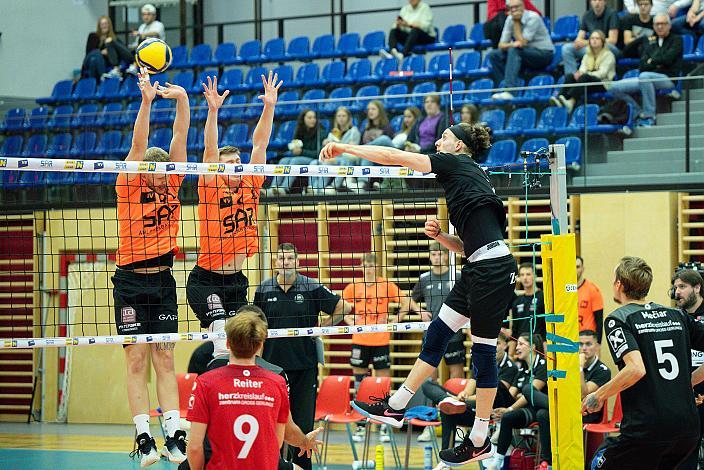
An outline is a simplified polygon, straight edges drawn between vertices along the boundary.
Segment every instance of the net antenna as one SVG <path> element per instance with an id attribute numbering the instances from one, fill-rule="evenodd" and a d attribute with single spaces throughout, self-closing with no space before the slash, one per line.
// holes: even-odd
<path id="1" fill-rule="evenodd" d="M 450 46 L 449 51 L 449 119 L 450 125 L 454 125 L 454 115 L 453 92 L 453 60 L 452 49 Z"/>

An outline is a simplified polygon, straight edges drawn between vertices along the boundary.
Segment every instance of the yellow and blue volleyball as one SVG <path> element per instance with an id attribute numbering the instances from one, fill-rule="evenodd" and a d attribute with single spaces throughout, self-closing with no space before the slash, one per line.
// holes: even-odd
<path id="1" fill-rule="evenodd" d="M 148 38 L 139 44 L 135 53 L 137 66 L 146 68 L 150 74 L 160 73 L 166 71 L 170 65 L 172 60 L 172 53 L 170 47 L 163 40 L 156 38 Z"/>

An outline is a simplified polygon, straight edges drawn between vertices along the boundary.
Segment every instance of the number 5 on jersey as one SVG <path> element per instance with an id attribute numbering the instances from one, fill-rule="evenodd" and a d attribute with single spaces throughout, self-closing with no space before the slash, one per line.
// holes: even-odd
<path id="1" fill-rule="evenodd" d="M 675 355 L 669 352 L 664 352 L 664 348 L 669 348 L 674 346 L 673 340 L 669 339 L 667 340 L 658 340 L 653 343 L 656 351 L 657 359 L 659 364 L 664 364 L 669 363 L 669 371 L 667 367 L 662 367 L 658 369 L 659 372 L 662 377 L 667 380 L 674 380 L 679 375 L 679 366 Z"/>

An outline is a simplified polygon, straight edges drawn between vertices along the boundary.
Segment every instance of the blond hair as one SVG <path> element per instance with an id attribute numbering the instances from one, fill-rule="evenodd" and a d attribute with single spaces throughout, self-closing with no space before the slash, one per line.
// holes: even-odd
<path id="1" fill-rule="evenodd" d="M 144 161 L 153 162 L 166 162 L 170 161 L 169 153 L 162 149 L 158 147 L 149 147 L 145 152 Z"/>
<path id="2" fill-rule="evenodd" d="M 268 335 L 267 324 L 262 318 L 260 314 L 255 312 L 251 309 L 247 309 L 228 319 L 225 325 L 225 330 L 229 344 L 230 349 L 234 357 L 238 359 L 249 359 L 255 356 L 257 352 L 261 347 Z"/>
<path id="3" fill-rule="evenodd" d="M 616 280 L 622 284 L 624 295 L 631 299 L 636 300 L 646 298 L 653 280 L 653 275 L 651 267 L 641 258 L 632 256 L 628 256 L 621 259 L 615 273 Z"/>

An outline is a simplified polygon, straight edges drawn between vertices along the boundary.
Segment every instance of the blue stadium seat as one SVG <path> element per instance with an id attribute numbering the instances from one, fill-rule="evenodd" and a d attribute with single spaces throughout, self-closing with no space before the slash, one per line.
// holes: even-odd
<path id="1" fill-rule="evenodd" d="M 500 167 L 513 164 L 516 160 L 517 152 L 517 145 L 515 141 L 511 139 L 507 139 L 505 140 L 501 140 L 494 143 L 489 151 L 486 161 L 482 163 L 482 166 L 493 167 Z"/>
<path id="2" fill-rule="evenodd" d="M 435 93 L 437 89 L 435 82 L 423 82 L 416 84 L 412 90 L 412 94 L 431 93 Z M 415 97 L 411 97 L 406 100 L 406 106 L 415 106 L 419 108 L 419 109 L 423 109 L 424 96 L 419 96 Z"/>
<path id="3" fill-rule="evenodd" d="M 325 94 L 324 90 L 318 88 L 314 88 L 306 91 L 300 99 L 306 101 L 320 100 L 325 98 Z M 312 109 L 318 113 L 322 104 L 323 103 L 310 103 L 312 104 L 295 105 L 298 107 L 298 111 L 301 111 L 305 107 Z"/>
<path id="4" fill-rule="evenodd" d="M 261 59 L 262 62 L 278 62 L 286 60 L 286 53 L 285 55 L 286 47 L 285 42 L 283 38 L 275 38 L 268 41 L 264 46 L 263 53 Z"/>
<path id="5" fill-rule="evenodd" d="M 244 43 L 241 46 L 235 63 L 243 64 L 253 64 L 261 62 L 261 41 L 254 39 L 256 40 L 251 40 Z"/>
<path id="6" fill-rule="evenodd" d="M 585 129 L 585 114 L 586 116 L 586 126 L 591 130 L 597 131 L 596 126 L 598 126 L 597 122 L 597 118 L 599 107 L 597 104 L 587 104 L 576 107 L 567 126 L 556 128 L 555 133 L 559 135 L 581 133 L 583 133 Z M 614 126 L 613 131 L 624 127 L 620 125 L 618 126 Z M 598 131 L 608 132 L 605 127 Z"/>
<path id="7" fill-rule="evenodd" d="M 73 113 L 73 107 L 70 105 L 62 105 L 55 108 L 51 118 L 49 120 L 47 126 L 50 130 L 66 129 L 70 128 L 71 121 Z"/>
<path id="8" fill-rule="evenodd" d="M 34 134 L 30 135 L 20 156 L 25 157 L 41 157 L 45 156 L 46 152 L 48 138 L 47 134 Z"/>
<path id="9" fill-rule="evenodd" d="M 133 125 L 134 122 L 141 104 L 141 101 L 133 101 L 128 103 L 123 114 L 120 117 L 120 126 L 126 126 Z"/>
<path id="10" fill-rule="evenodd" d="M 549 101 L 550 97 L 555 90 L 555 88 L 529 88 L 524 91 L 522 96 L 515 97 L 511 104 L 530 104 L 545 103 Z M 529 87 L 536 87 L 554 85 L 554 78 L 550 75 L 539 75 L 530 79 L 527 85 Z"/>
<path id="11" fill-rule="evenodd" d="M 221 94 L 227 88 L 230 92 L 243 90 L 243 77 L 242 70 L 238 69 L 229 69 L 224 72 L 221 78 L 218 83 L 218 89 Z"/>
<path id="12" fill-rule="evenodd" d="M 414 74 L 414 79 L 444 79 L 449 78 L 449 65 L 450 63 L 448 54 L 444 54 L 440 55 L 437 55 L 431 58 L 425 71 L 420 73 Z"/>
<path id="13" fill-rule="evenodd" d="M 465 89 L 465 82 L 461 80 L 453 80 L 453 104 L 455 108 L 464 101 L 465 102 L 468 95 L 454 95 L 454 93 L 464 91 Z M 441 94 L 440 97 L 442 106 L 449 104 L 449 94 Z M 450 86 L 450 82 L 444 82 L 440 90 L 441 93 L 449 93 Z"/>
<path id="14" fill-rule="evenodd" d="M 454 47 L 455 43 L 466 42 L 466 28 L 464 24 L 457 24 L 446 27 L 442 34 L 441 40 L 433 44 L 428 45 L 425 49 L 429 51 L 446 50 L 451 47 Z"/>
<path id="15" fill-rule="evenodd" d="M 184 70 L 177 73 L 172 78 L 170 83 L 183 87 L 187 92 L 191 92 L 194 82 L 194 74 L 193 70 Z M 160 81 L 161 86 L 165 84 Z"/>
<path id="16" fill-rule="evenodd" d="M 270 142 L 269 147 L 273 149 L 281 149 L 285 148 L 292 139 L 296 124 L 296 120 L 289 120 L 291 121 L 286 121 L 281 124 L 278 129 L 275 138 Z"/>
<path id="17" fill-rule="evenodd" d="M 532 138 L 534 139 L 529 139 L 523 142 L 520 149 L 518 157 L 516 162 L 520 165 L 524 164 L 523 163 L 523 159 L 520 154 L 523 152 L 537 152 L 543 149 L 547 150 L 549 145 L 548 140 L 544 138 Z M 534 159 L 529 159 L 528 162 L 533 161 L 534 163 Z"/>
<path id="18" fill-rule="evenodd" d="M 24 140 L 21 135 L 12 135 L 6 137 L 0 149 L 0 156 L 5 157 L 18 157 L 21 153 Z"/>
<path id="19" fill-rule="evenodd" d="M 359 33 L 353 32 L 343 34 L 339 37 L 336 49 L 333 52 L 333 57 L 350 57 L 367 55 L 365 49 L 360 47 L 360 37 Z"/>
<path id="20" fill-rule="evenodd" d="M 367 85 L 358 89 L 356 95 L 355 95 L 357 99 L 352 101 L 350 108 L 353 112 L 358 112 L 365 109 L 368 103 L 372 99 L 367 97 L 380 95 L 380 89 L 378 85 Z"/>
<path id="21" fill-rule="evenodd" d="M 247 95 L 234 95 L 230 94 L 225 100 L 219 114 L 219 119 L 223 122 L 242 118 L 246 108 L 235 105 L 244 105 L 247 101 Z"/>
<path id="22" fill-rule="evenodd" d="M 72 137 L 70 133 L 61 133 L 59 134 L 55 134 L 50 142 L 46 152 L 46 156 L 50 158 L 63 158 L 68 157 L 72 142 Z"/>
<path id="23" fill-rule="evenodd" d="M 247 141 L 247 137 L 248 129 L 246 124 L 233 124 L 228 127 L 225 132 L 222 139 L 222 146 L 230 146 L 243 147 Z"/>
<path id="24" fill-rule="evenodd" d="M 576 38 L 579 28 L 579 17 L 576 15 L 567 15 L 559 18 L 555 21 L 551 35 L 552 40 L 558 42 L 567 41 L 571 41 Z"/>
<path id="25" fill-rule="evenodd" d="M 389 75 L 385 78 L 389 81 L 408 81 L 420 78 L 415 74 L 422 74 L 425 69 L 425 59 L 423 55 L 410 55 L 412 56 L 405 57 L 399 69 L 405 73 L 402 75 Z"/>
<path id="26" fill-rule="evenodd" d="M 74 129 L 81 128 L 97 127 L 99 115 L 98 112 L 98 105 L 93 103 L 88 103 L 80 106 L 77 113 L 71 118 L 70 127 Z"/>
<path id="27" fill-rule="evenodd" d="M 317 82 L 319 74 L 319 68 L 318 64 L 314 63 L 307 63 L 302 65 L 301 65 L 297 71 L 296 78 L 289 86 L 296 87 L 305 87 L 310 86 Z"/>
<path id="28" fill-rule="evenodd" d="M 172 129 L 167 127 L 165 128 L 160 128 L 152 131 L 149 136 L 148 145 L 150 147 L 158 147 L 168 152 L 170 146 L 170 142 L 172 138 Z"/>
<path id="29" fill-rule="evenodd" d="M 47 104 L 54 104 L 68 102 L 71 98 L 71 94 L 73 86 L 73 80 L 63 80 L 58 82 L 54 86 L 50 97 L 39 98 L 35 101 L 40 105 Z"/>
<path id="30" fill-rule="evenodd" d="M 694 47 L 694 38 L 692 35 L 686 34 L 682 34 L 684 35 L 681 35 L 683 43 L 683 56 L 686 56 L 693 53 Z"/>
<path id="31" fill-rule="evenodd" d="M 97 136 L 95 132 L 84 132 L 77 135 L 69 152 L 70 157 L 86 159 L 90 157 L 96 145 Z"/>
<path id="32" fill-rule="evenodd" d="M 368 82 L 372 74 L 372 67 L 369 59 L 361 59 L 350 64 L 342 83 L 349 84 Z"/>
<path id="33" fill-rule="evenodd" d="M 297 116 L 299 109 L 300 104 L 288 104 L 287 102 L 299 100 L 299 93 L 296 91 L 292 91 L 288 90 L 290 91 L 285 91 L 279 95 L 277 105 L 275 111 L 276 117 L 281 116 L 286 117 Z"/>
<path id="34" fill-rule="evenodd" d="M 8 131 L 12 132 L 22 130 L 25 126 L 26 112 L 24 108 L 12 108 L 7 111 L 4 117 L 2 124 L 0 124 L 0 130 L 4 131 Z"/>
<path id="35" fill-rule="evenodd" d="M 468 89 L 471 93 L 460 95 L 461 103 L 478 103 L 489 98 L 493 93 L 490 91 L 486 91 L 494 88 L 494 83 L 492 79 L 488 78 L 473 81 Z"/>
<path id="36" fill-rule="evenodd" d="M 177 46 L 171 48 L 172 52 L 172 62 L 170 68 L 175 69 L 180 69 L 189 67 L 188 60 L 188 50 L 187 46 Z"/>
<path id="37" fill-rule="evenodd" d="M 418 54 L 424 53 L 427 49 L 433 43 L 429 44 L 418 45 L 413 48 L 412 52 Z M 435 41 L 433 42 L 437 42 L 437 41 L 440 36 L 439 28 L 435 27 L 434 28 L 435 32 L 435 36 L 434 37 Z"/>
<path id="38" fill-rule="evenodd" d="M 504 129 L 505 117 L 505 113 L 503 109 L 492 109 L 494 110 L 483 111 L 481 114 L 480 121 L 486 123 L 494 132 Z"/>
<path id="39" fill-rule="evenodd" d="M 48 107 L 42 106 L 33 108 L 24 124 L 25 130 L 42 130 L 46 129 L 49 117 L 49 111 Z"/>
<path id="40" fill-rule="evenodd" d="M 507 137 L 514 137 L 523 135 L 523 129 L 529 129 L 534 128 L 536 119 L 536 110 L 533 108 L 520 108 L 514 110 L 509 117 L 506 127 L 502 130 L 494 130 L 494 136 L 498 138 Z"/>
<path id="41" fill-rule="evenodd" d="M 198 139 L 199 129 L 195 127 L 190 127 L 187 134 L 187 152 L 194 152 L 199 151 L 199 141 L 203 143 L 203 139 Z M 191 160 L 192 155 L 188 155 L 188 161 L 192 161 Z M 199 162 L 198 161 L 196 156 L 195 162 Z"/>
<path id="42" fill-rule="evenodd" d="M 477 51 L 472 51 L 470 52 L 466 52 L 460 55 L 455 64 L 453 72 L 453 77 L 478 77 L 482 75 L 481 68 L 481 54 Z M 448 75 L 449 77 L 449 61 L 448 63 Z"/>
<path id="43" fill-rule="evenodd" d="M 698 41 L 695 49 L 692 53 L 684 54 L 684 60 L 688 62 L 704 62 L 704 36 L 701 36 Z"/>
<path id="44" fill-rule="evenodd" d="M 334 57 L 334 36 L 331 34 L 326 34 L 316 38 L 313 43 L 310 54 L 310 58 L 329 58 Z"/>
<path id="45" fill-rule="evenodd" d="M 212 59 L 212 49 L 210 44 L 201 44 L 194 46 L 191 50 L 190 57 L 188 61 L 188 66 L 192 68 L 201 68 L 206 67 L 211 65 Z"/>
<path id="46" fill-rule="evenodd" d="M 402 109 L 406 107 L 406 97 L 399 98 L 395 98 L 394 95 L 402 95 L 408 93 L 408 88 L 406 84 L 395 84 L 386 88 L 383 95 L 383 104 L 387 110 L 397 110 Z"/>
<path id="47" fill-rule="evenodd" d="M 130 150 L 132 142 L 133 131 L 129 131 L 123 136 L 120 147 L 118 151 L 118 156 L 120 160 L 125 159 L 128 154 Z"/>
<path id="48" fill-rule="evenodd" d="M 403 122 L 403 114 L 398 114 L 400 115 L 395 116 L 390 120 L 390 124 L 396 133 L 400 132 Z"/>
<path id="49" fill-rule="evenodd" d="M 491 97 L 489 97 L 482 100 L 481 104 L 485 106 L 489 106 L 493 105 L 496 106 L 508 104 L 513 104 L 513 100 L 496 99 Z M 523 90 L 514 90 L 510 92 L 514 95 L 514 99 L 522 96 Z M 526 84 L 523 78 L 516 79 L 517 83 L 516 87 L 522 87 Z M 502 79 L 497 88 L 501 89 L 505 88 L 505 81 Z"/>
<path id="50" fill-rule="evenodd" d="M 286 64 L 280 65 L 273 69 L 273 72 L 278 75 L 277 79 L 284 82 L 283 87 L 286 87 L 289 83 L 293 82 L 294 77 L 293 66 Z"/>
<path id="51" fill-rule="evenodd" d="M 565 151 L 566 155 L 566 166 L 575 170 L 580 168 L 582 157 L 582 143 L 580 137 L 565 137 L 556 141 L 555 144 L 564 144 L 566 147 Z"/>
<path id="52" fill-rule="evenodd" d="M 195 80 L 191 79 L 191 84 L 188 88 L 183 85 L 188 93 L 201 95 L 204 91 L 203 84 L 207 84 L 207 77 L 211 77 L 211 79 L 215 77 L 219 80 L 218 73 L 217 69 L 209 69 L 201 72 Z M 187 84 L 187 78 L 186 81 Z"/>
<path id="53" fill-rule="evenodd" d="M 101 101 L 105 101 L 114 100 L 119 98 L 120 83 L 120 79 L 115 77 L 104 79 L 100 84 L 95 95 L 95 98 Z"/>
<path id="54" fill-rule="evenodd" d="M 468 48 L 481 49 L 491 47 L 491 41 L 485 38 L 484 35 L 483 23 L 475 23 L 470 31 L 469 37 L 467 43 L 461 46 Z"/>
<path id="55" fill-rule="evenodd" d="M 343 99 L 353 97 L 353 93 L 351 87 L 341 87 L 333 89 L 330 93 L 329 98 L 330 99 L 335 101 L 331 101 L 323 103 L 321 107 L 321 113 L 326 114 L 332 114 L 336 112 L 337 107 L 342 106 L 350 107 L 350 102 Z"/>
<path id="56" fill-rule="evenodd" d="M 175 115 L 175 104 L 173 100 L 163 99 L 155 100 L 155 101 L 151 108 L 150 119 L 151 123 L 156 124 L 170 124 L 173 122 Z"/>
<path id="57" fill-rule="evenodd" d="M 220 44 L 217 46 L 212 59 L 208 66 L 226 66 L 235 64 L 237 61 L 236 47 L 234 43 L 229 42 L 225 42 Z"/>
<path id="58" fill-rule="evenodd" d="M 119 93 L 119 99 L 128 99 L 137 97 L 141 95 L 141 93 L 138 86 L 138 82 L 136 78 L 130 76 L 123 79 L 121 87 Z"/>
<path id="59" fill-rule="evenodd" d="M 362 42 L 362 46 L 368 55 L 374 55 L 378 54 L 380 50 L 385 48 L 386 43 L 385 38 L 385 33 L 382 31 L 374 31 L 366 34 Z"/>
<path id="60" fill-rule="evenodd" d="M 390 58 L 386 59 L 382 59 L 377 62 L 375 66 L 373 75 L 366 80 L 363 80 L 363 83 L 377 83 L 389 80 L 392 71 L 398 71 L 398 62 L 396 58 Z"/>
<path id="61" fill-rule="evenodd" d="M 286 54 L 286 60 L 302 60 L 312 58 L 309 50 L 310 46 L 310 39 L 306 36 L 299 36 L 294 38 L 289 42 Z"/>
<path id="62" fill-rule="evenodd" d="M 555 51 L 551 62 L 544 70 L 552 74 L 558 68 L 558 64 L 562 61 L 562 44 L 555 44 Z M 539 69 L 533 69 L 531 70 L 544 71 Z"/>
<path id="63" fill-rule="evenodd" d="M 550 106 L 552 107 L 547 107 L 543 110 L 536 126 L 531 129 L 524 129 L 524 135 L 533 137 L 538 136 L 544 136 L 553 134 L 556 128 L 561 128 L 566 127 L 568 120 L 568 113 L 566 108 L 562 107 Z"/>
<path id="64" fill-rule="evenodd" d="M 261 75 L 266 75 L 268 71 L 264 67 L 258 66 L 260 67 L 254 67 L 249 70 L 246 76 L 245 80 L 243 84 L 243 89 L 250 90 L 258 90 L 262 88 Z"/>
<path id="65" fill-rule="evenodd" d="M 250 105 L 245 108 L 244 117 L 246 119 L 253 119 L 258 118 L 261 114 L 263 107 L 262 101 L 255 95 L 250 100 Z"/>
<path id="66" fill-rule="evenodd" d="M 168 73 L 163 72 L 161 73 L 154 74 L 150 76 L 150 81 L 153 85 L 154 84 L 158 82 L 159 85 L 163 85 L 167 82 L 173 83 L 174 82 L 169 79 L 169 77 Z"/>
<path id="67" fill-rule="evenodd" d="M 91 157 L 98 159 L 113 159 L 119 151 L 122 137 L 120 130 L 111 130 L 103 133 L 94 149 L 91 153 Z"/>
<path id="68" fill-rule="evenodd" d="M 196 124 L 205 121 L 207 117 L 208 110 L 207 103 L 204 97 L 199 97 L 198 99 L 195 95 L 189 97 L 189 104 L 191 116 L 191 122 Z"/>
<path id="69" fill-rule="evenodd" d="M 343 61 L 333 61 L 326 64 L 323 69 L 320 78 L 316 82 L 311 85 L 315 86 L 327 86 L 340 84 L 344 82 L 345 64 Z"/>

